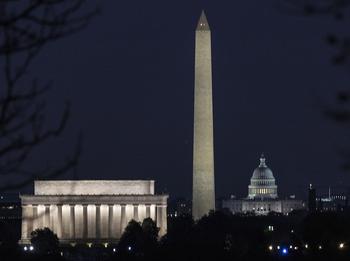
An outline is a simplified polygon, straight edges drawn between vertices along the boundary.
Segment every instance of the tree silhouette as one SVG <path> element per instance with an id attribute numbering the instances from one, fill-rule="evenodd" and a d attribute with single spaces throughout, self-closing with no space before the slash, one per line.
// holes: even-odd
<path id="1" fill-rule="evenodd" d="M 142 223 L 132 220 L 128 224 L 123 233 L 118 244 L 118 250 L 121 255 L 125 258 L 135 258 L 149 260 L 147 259 L 154 260 L 156 253 L 158 249 L 158 235 L 159 229 L 154 221 L 150 218 L 145 218 Z"/>
<path id="2" fill-rule="evenodd" d="M 145 218 L 147 219 L 144 219 L 141 226 L 142 228 L 144 240 L 145 248 L 145 254 L 146 256 L 151 255 L 156 251 L 158 244 L 158 238 L 159 228 L 157 227 L 155 222 L 150 218 Z"/>
<path id="3" fill-rule="evenodd" d="M 144 254 L 144 237 L 142 227 L 140 223 L 134 220 L 131 220 L 126 227 L 122 235 L 118 244 L 118 249 L 121 254 L 125 257 L 126 256 L 140 256 Z"/>
<path id="4" fill-rule="evenodd" d="M 342 25 L 346 25 L 347 20 L 345 16 L 349 16 L 350 0 L 299 0 L 281 0 L 280 2 L 283 11 L 290 13 L 293 15 L 300 15 L 305 17 L 324 16 L 333 19 Z M 347 129 L 349 128 L 350 120 L 350 89 L 347 83 L 341 90 L 337 91 L 331 101 L 319 101 L 322 112 L 327 118 Z M 350 37 L 349 33 L 339 33 L 329 32 L 325 34 L 324 41 L 335 50 L 335 54 L 331 56 L 331 63 L 335 66 L 349 66 L 350 50 Z M 345 147 L 341 147 L 338 151 L 341 157 L 345 160 L 341 167 L 346 171 L 350 171 L 350 151 L 349 146 Z"/>
<path id="5" fill-rule="evenodd" d="M 31 243 L 33 246 L 36 254 L 37 253 L 43 255 L 54 255 L 58 253 L 59 249 L 59 240 L 56 234 L 53 233 L 48 227 L 41 229 L 37 229 L 31 232 Z"/>
<path id="6" fill-rule="evenodd" d="M 172 260 L 186 260 L 190 256 L 193 250 L 191 246 L 192 236 L 194 224 L 194 221 L 191 215 L 180 215 L 182 216 L 173 217 L 168 219 L 168 225 L 167 234 L 162 238 L 160 242 L 163 259 Z"/>
<path id="7" fill-rule="evenodd" d="M 44 96 L 51 86 L 49 83 L 43 84 L 35 77 L 29 76 L 32 62 L 47 44 L 79 31 L 88 25 L 93 16 L 97 13 L 97 8 L 86 12 L 86 0 L 49 0 L 15 1 L 4 0 L 0 2 L 0 64 L 3 70 L 0 74 L 0 175 L 6 178 L 16 175 L 23 177 L 12 184 L 0 184 L 0 191 L 15 189 L 31 183 L 34 178 L 54 177 L 66 172 L 77 165 L 80 152 L 80 141 L 78 140 L 75 150 L 64 161 L 60 166 L 42 166 L 37 169 L 29 168 L 27 163 L 29 158 L 33 157 L 33 152 L 39 147 L 50 140 L 59 136 L 64 131 L 70 112 L 69 101 L 65 104 L 61 115 L 56 125 L 52 127 L 47 121 L 47 117 Z"/>

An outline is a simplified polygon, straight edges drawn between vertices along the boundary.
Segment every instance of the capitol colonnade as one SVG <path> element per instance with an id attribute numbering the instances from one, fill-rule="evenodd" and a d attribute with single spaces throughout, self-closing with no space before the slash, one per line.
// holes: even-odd
<path id="1" fill-rule="evenodd" d="M 138 182 L 140 186 L 149 186 L 148 181 L 82 181 L 84 183 L 88 184 L 86 190 L 82 191 L 69 191 L 68 186 L 61 191 L 50 190 L 40 193 L 40 189 L 36 191 L 34 195 L 22 195 L 22 228 L 21 243 L 26 244 L 30 242 L 30 234 L 34 229 L 47 227 L 56 233 L 61 243 L 94 242 L 109 243 L 118 241 L 129 221 L 133 219 L 137 221 L 141 222 L 146 218 L 152 218 L 160 229 L 159 233 L 160 237 L 166 233 L 167 225 L 167 195 L 154 195 L 154 188 L 147 194 L 136 187 L 132 188 L 127 191 L 118 191 L 118 187 L 122 186 L 124 187 L 133 183 Z M 89 190 L 88 187 L 92 184 L 99 185 L 101 189 L 95 190 Z M 37 185 L 46 181 L 41 181 L 34 184 Z M 113 186 L 109 192 L 106 188 Z M 53 186 L 55 181 L 49 181 Z M 61 183 L 66 181 L 56 181 Z M 84 194 L 76 194 L 84 192 Z"/>

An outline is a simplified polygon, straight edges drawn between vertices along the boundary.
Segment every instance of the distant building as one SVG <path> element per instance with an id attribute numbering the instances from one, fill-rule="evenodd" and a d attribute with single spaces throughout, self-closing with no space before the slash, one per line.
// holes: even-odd
<path id="1" fill-rule="evenodd" d="M 318 191 L 320 191 L 318 195 L 317 196 L 315 192 L 316 202 L 316 207 L 317 211 L 343 211 L 349 208 L 349 189 L 347 188 L 333 188 L 329 187 L 326 192 L 325 189 L 318 189 Z"/>
<path id="2" fill-rule="evenodd" d="M 21 206 L 20 199 L 18 194 L 0 194 L 0 221 L 12 222 L 16 222 L 16 220 L 21 220 Z"/>
<path id="3" fill-rule="evenodd" d="M 191 201 L 188 200 L 184 198 L 177 198 L 175 199 L 170 201 L 168 205 L 168 216 L 170 217 L 174 217 L 191 215 L 192 212 L 191 207 Z"/>
<path id="4" fill-rule="evenodd" d="M 56 233 L 61 243 L 71 244 L 76 243 L 114 243 L 118 241 L 129 221 L 133 219 L 137 221 L 143 221 L 143 219 L 148 217 L 152 218 L 160 229 L 160 235 L 165 235 L 167 228 L 167 195 L 154 195 L 154 181 L 150 180 L 107 180 L 84 180 L 78 181 L 67 180 L 63 181 L 34 181 L 34 195 L 21 195 L 22 211 L 22 227 L 21 244 L 29 244 L 30 234 L 34 229 L 48 227 Z"/>
<path id="5" fill-rule="evenodd" d="M 222 207 L 227 209 L 234 213 L 254 213 L 257 215 L 266 215 L 270 212 L 276 212 L 286 214 L 294 210 L 301 209 L 305 208 L 303 202 L 292 197 L 288 199 L 279 199 L 277 192 L 277 186 L 272 171 L 268 168 L 266 164 L 264 155 L 262 155 L 260 159 L 260 163 L 258 167 L 254 170 L 248 190 L 248 194 L 247 198 L 241 199 L 237 199 L 233 197 L 223 200 Z"/>
<path id="6" fill-rule="evenodd" d="M 11 231 L 11 235 L 17 240 L 20 238 L 21 232 L 21 203 L 20 201 L 19 194 L 5 193 L 4 194 L 0 194 L 0 226 L 7 229 L 9 230 L 7 231 Z M 0 246 L 1 244 L 1 235 L 0 237 Z"/>
<path id="7" fill-rule="evenodd" d="M 308 192 L 308 210 L 311 212 L 315 212 L 317 207 L 316 204 L 316 192 L 315 188 L 312 187 L 312 184 L 310 184 Z"/>

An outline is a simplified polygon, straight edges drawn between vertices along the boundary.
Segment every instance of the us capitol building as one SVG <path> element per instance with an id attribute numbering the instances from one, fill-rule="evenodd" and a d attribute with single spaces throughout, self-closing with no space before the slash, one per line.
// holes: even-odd
<path id="1" fill-rule="evenodd" d="M 304 203 L 300 200 L 292 199 L 280 199 L 278 198 L 276 181 L 270 168 L 268 168 L 266 164 L 266 160 L 263 153 L 260 158 L 260 164 L 254 171 L 250 181 L 250 185 L 248 187 L 248 194 L 247 198 L 241 199 L 235 199 L 233 196 L 229 199 L 223 200 L 222 207 L 227 209 L 234 213 L 254 213 L 257 215 L 266 215 L 270 212 L 274 212 L 286 214 L 294 210 L 300 209 L 304 209 Z"/>

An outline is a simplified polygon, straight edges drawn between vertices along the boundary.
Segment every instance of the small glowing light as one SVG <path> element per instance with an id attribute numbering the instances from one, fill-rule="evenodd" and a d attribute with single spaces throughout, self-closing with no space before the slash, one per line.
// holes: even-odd
<path id="1" fill-rule="evenodd" d="M 132 247 L 131 249 L 131 246 L 128 246 L 128 250 L 131 251 Z"/>
<path id="2" fill-rule="evenodd" d="M 92 243 L 87 243 L 88 247 L 91 248 L 92 247 Z"/>
<path id="3" fill-rule="evenodd" d="M 105 243 L 103 244 L 106 249 L 108 247 L 108 243 Z"/>
<path id="4" fill-rule="evenodd" d="M 296 246 L 293 248 L 296 250 L 298 250 L 298 247 Z"/>
<path id="5" fill-rule="evenodd" d="M 24 251 L 27 251 L 28 250 L 27 246 L 24 246 Z"/>
<path id="6" fill-rule="evenodd" d="M 339 246 L 340 249 L 344 248 L 344 243 L 340 243 Z"/>
<path id="7" fill-rule="evenodd" d="M 305 248 L 307 249 L 308 248 L 308 244 L 305 244 Z"/>
<path id="8" fill-rule="evenodd" d="M 287 254 L 288 252 L 287 248 L 283 248 L 282 252 L 283 254 Z"/>
<path id="9" fill-rule="evenodd" d="M 278 251 L 280 248 L 280 246 L 277 246 Z"/>
<path id="10" fill-rule="evenodd" d="M 322 246 L 320 244 L 318 248 L 320 251 L 322 248 Z"/>
<path id="11" fill-rule="evenodd" d="M 116 248 L 113 248 L 113 252 L 116 252 Z"/>
<path id="12" fill-rule="evenodd" d="M 273 246 L 271 244 L 269 247 L 270 252 L 271 251 L 273 250 Z"/>
<path id="13" fill-rule="evenodd" d="M 34 249 L 33 245 L 32 247 L 31 245 L 29 248 L 30 251 L 33 251 Z"/>
<path id="14" fill-rule="evenodd" d="M 288 247 L 291 249 L 294 247 L 291 245 Z"/>
<path id="15" fill-rule="evenodd" d="M 291 230 L 291 233 L 294 233 L 294 230 Z"/>

